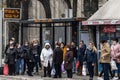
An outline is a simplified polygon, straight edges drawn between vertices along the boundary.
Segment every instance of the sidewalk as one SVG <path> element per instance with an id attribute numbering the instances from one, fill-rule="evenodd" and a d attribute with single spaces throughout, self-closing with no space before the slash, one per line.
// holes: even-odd
<path id="1" fill-rule="evenodd" d="M 0 80 L 1 80 L 1 78 L 4 80 L 89 80 L 89 77 L 87 76 L 78 76 L 75 74 L 73 75 L 73 79 L 70 79 L 66 78 L 66 74 L 62 76 L 64 77 L 62 78 L 55 78 L 57 79 L 54 78 L 42 77 L 39 75 L 35 75 L 32 77 L 31 77 L 27 75 L 23 75 L 11 76 L 0 75 Z M 94 80 L 97 80 L 97 76 L 96 77 L 95 75 Z"/>

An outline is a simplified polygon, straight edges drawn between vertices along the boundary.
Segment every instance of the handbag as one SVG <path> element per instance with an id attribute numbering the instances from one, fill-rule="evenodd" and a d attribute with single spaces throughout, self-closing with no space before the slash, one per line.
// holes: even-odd
<path id="1" fill-rule="evenodd" d="M 80 64 L 80 61 L 77 61 L 76 64 L 76 68 L 77 70 Z"/>
<path id="2" fill-rule="evenodd" d="M 61 65 L 61 69 L 63 73 L 65 72 L 64 63 L 64 61 Z"/>
<path id="3" fill-rule="evenodd" d="M 9 72 L 8 65 L 6 64 L 4 64 L 3 74 L 7 76 Z"/>
<path id="4" fill-rule="evenodd" d="M 110 63 L 111 67 L 111 70 L 117 70 L 118 69 L 116 63 L 112 58 Z"/>
<path id="5" fill-rule="evenodd" d="M 6 55 L 4 62 L 6 65 L 8 63 L 8 59 Z"/>

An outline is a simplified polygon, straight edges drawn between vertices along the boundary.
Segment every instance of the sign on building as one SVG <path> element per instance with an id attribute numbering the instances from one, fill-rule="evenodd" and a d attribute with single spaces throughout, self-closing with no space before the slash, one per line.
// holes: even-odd
<path id="1" fill-rule="evenodd" d="M 103 28 L 103 32 L 107 33 L 111 33 L 114 32 L 112 33 L 116 32 L 116 26 L 104 26 Z"/>
<path id="2" fill-rule="evenodd" d="M 19 8 L 4 8 L 3 17 L 5 19 L 21 19 L 21 9 Z"/>

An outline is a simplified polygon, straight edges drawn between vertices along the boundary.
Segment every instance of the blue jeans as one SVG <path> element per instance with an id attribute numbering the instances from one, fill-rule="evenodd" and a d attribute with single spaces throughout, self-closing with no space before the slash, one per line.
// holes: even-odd
<path id="1" fill-rule="evenodd" d="M 109 63 L 102 63 L 103 70 L 104 76 L 104 80 L 110 80 L 109 77 Z"/>
<path id="2" fill-rule="evenodd" d="M 18 59 L 16 62 L 16 73 L 19 73 L 20 69 L 22 74 L 24 71 L 24 59 Z"/>
<path id="3" fill-rule="evenodd" d="M 73 69 L 72 69 L 74 73 L 75 71 L 77 74 L 76 64 L 76 58 L 74 56 L 73 61 Z"/>
<path id="4" fill-rule="evenodd" d="M 113 74 L 115 75 L 116 71 L 119 75 L 120 73 L 120 63 L 116 63 L 116 65 L 118 69 L 119 70 L 113 70 Z"/>

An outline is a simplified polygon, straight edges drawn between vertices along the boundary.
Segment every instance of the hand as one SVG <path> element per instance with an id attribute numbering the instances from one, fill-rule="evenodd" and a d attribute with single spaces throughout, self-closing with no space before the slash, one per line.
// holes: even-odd
<path id="1" fill-rule="evenodd" d="M 29 60 L 29 62 L 32 62 L 32 60 Z"/>
<path id="2" fill-rule="evenodd" d="M 93 64 L 92 62 L 92 66 L 95 66 L 94 62 Z"/>
<path id="3" fill-rule="evenodd" d="M 84 64 L 86 64 L 85 60 L 83 63 Z"/>

